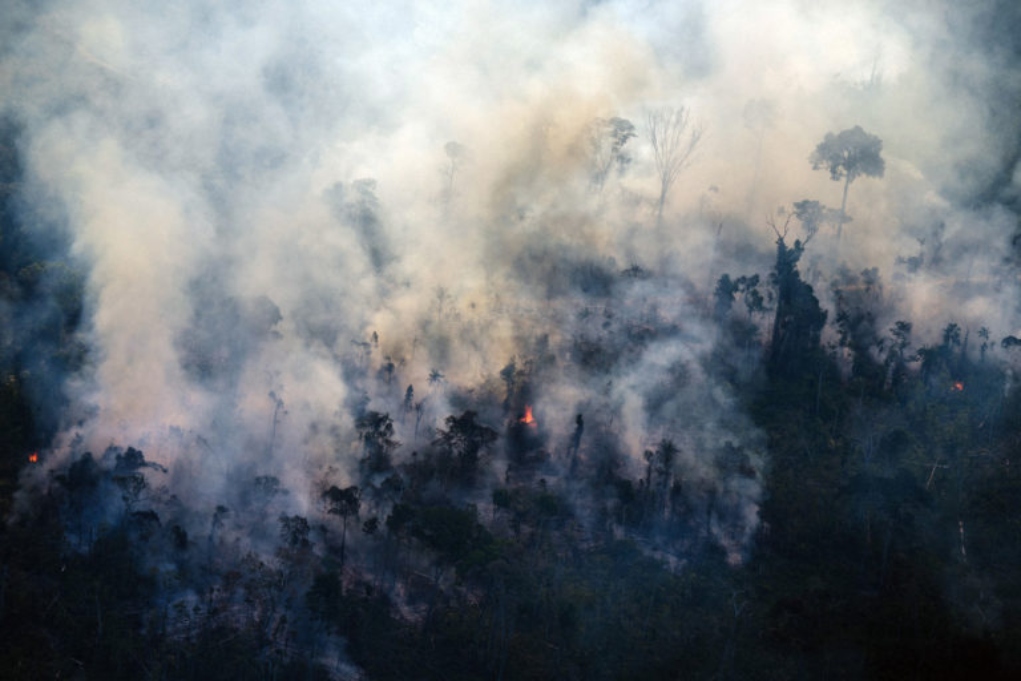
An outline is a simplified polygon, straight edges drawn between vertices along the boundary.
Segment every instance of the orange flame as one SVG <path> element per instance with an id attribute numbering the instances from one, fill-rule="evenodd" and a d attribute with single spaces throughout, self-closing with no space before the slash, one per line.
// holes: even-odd
<path id="1" fill-rule="evenodd" d="M 954 382 L 952 386 L 952 390 L 957 391 L 963 391 L 964 387 L 964 386 L 963 382 L 959 381 L 955 382 Z"/>
<path id="2" fill-rule="evenodd" d="M 37 463 L 38 461 L 38 452 L 34 452 L 29 455 L 28 460 L 31 463 Z"/>
<path id="3" fill-rule="evenodd" d="M 535 421 L 533 417 L 532 407 L 530 405 L 526 405 L 525 408 L 524 416 L 519 419 L 519 422 L 528 425 L 532 425 Z"/>

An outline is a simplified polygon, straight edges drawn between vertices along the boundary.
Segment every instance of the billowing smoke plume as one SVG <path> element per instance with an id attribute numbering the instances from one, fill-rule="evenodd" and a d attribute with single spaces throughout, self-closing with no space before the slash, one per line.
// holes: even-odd
<path id="1" fill-rule="evenodd" d="M 1007 336 L 1017 330 L 1017 281 L 1003 273 L 1016 225 L 1019 73 L 987 38 L 993 10 L 878 3 L 791 2 L 537 3 L 171 3 L 156 10 L 125 2 L 20 3 L 9 12 L 0 67 L 4 114 L 23 127 L 27 206 L 51 216 L 38 229 L 66 230 L 87 280 L 86 368 L 63 383 L 70 404 L 48 456 L 50 469 L 112 445 L 137 447 L 169 472 L 161 482 L 196 509 L 239 504 L 233 485 L 272 475 L 289 491 L 285 512 L 304 513 L 316 502 L 319 480 L 350 484 L 363 452 L 355 421 L 369 410 L 393 415 L 399 461 L 428 445 L 446 417 L 469 409 L 502 434 L 530 406 L 541 430 L 535 441 L 507 447 L 544 452 L 547 474 L 569 484 L 573 457 L 594 466 L 608 457 L 630 476 L 679 490 L 733 560 L 740 561 L 756 528 L 766 462 L 763 442 L 735 396 L 730 380 L 752 380 L 757 353 L 722 343 L 712 314 L 714 285 L 720 276 L 769 275 L 777 230 L 805 240 L 793 204 L 810 199 L 837 210 L 843 186 L 808 160 L 825 135 L 858 126 L 881 139 L 886 172 L 851 183 L 841 238 L 825 220 L 811 239 L 801 265 L 826 309 L 840 305 L 830 281 L 874 266 L 878 282 L 898 282 L 897 296 L 882 300 L 880 329 L 902 318 L 928 319 L 930 339 L 949 321 Z M 664 111 L 685 112 L 680 144 L 689 151 L 666 190 L 650 123 Z M 749 307 L 748 322 L 767 338 L 769 315 Z M 512 450 L 491 475 L 515 473 Z"/>

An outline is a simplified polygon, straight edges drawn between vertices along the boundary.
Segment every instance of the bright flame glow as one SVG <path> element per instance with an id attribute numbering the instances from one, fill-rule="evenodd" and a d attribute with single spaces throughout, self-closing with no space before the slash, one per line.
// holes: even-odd
<path id="1" fill-rule="evenodd" d="M 37 463 L 38 461 L 38 453 L 34 452 L 28 456 L 28 461 L 31 463 Z"/>
<path id="2" fill-rule="evenodd" d="M 535 421 L 533 417 L 532 407 L 530 405 L 526 405 L 525 408 L 524 416 L 519 419 L 519 422 L 528 425 L 532 425 Z"/>
<path id="3" fill-rule="evenodd" d="M 964 386 L 963 382 L 957 381 L 958 382 L 954 382 L 952 386 L 952 390 L 957 391 L 963 391 L 964 387 Z"/>

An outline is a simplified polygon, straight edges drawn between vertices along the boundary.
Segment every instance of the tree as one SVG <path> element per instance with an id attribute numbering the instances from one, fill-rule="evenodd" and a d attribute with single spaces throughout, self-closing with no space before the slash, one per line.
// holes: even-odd
<path id="1" fill-rule="evenodd" d="M 308 538 L 311 530 L 311 527 L 307 519 L 299 515 L 289 516 L 282 514 L 279 516 L 280 528 L 280 537 L 286 549 L 293 551 L 311 548 L 311 544 Z"/>
<path id="2" fill-rule="evenodd" d="M 463 481 L 470 482 L 475 474 L 481 451 L 496 441 L 498 435 L 496 431 L 476 421 L 477 414 L 469 409 L 460 416 L 449 415 L 445 421 L 447 430 L 437 429 L 437 437 L 433 443 L 454 459 L 457 476 Z"/>
<path id="3" fill-rule="evenodd" d="M 274 410 L 272 422 L 271 435 L 269 442 L 268 449 L 269 454 L 272 458 L 281 411 L 286 416 L 287 412 L 284 408 L 284 401 L 272 390 L 267 394 L 274 403 Z"/>
<path id="4" fill-rule="evenodd" d="M 115 457 L 115 466 L 112 476 L 113 482 L 121 489 L 123 501 L 128 512 L 132 512 L 135 506 L 141 499 L 142 495 L 149 487 L 148 482 L 140 471 L 146 468 L 153 469 L 163 473 L 167 472 L 166 468 L 158 464 L 146 461 L 143 453 L 131 446 L 123 453 L 117 453 Z"/>
<path id="5" fill-rule="evenodd" d="M 980 353 L 981 362 L 984 362 L 986 356 L 987 350 L 991 348 L 992 346 L 990 342 L 990 333 L 987 327 L 984 326 L 979 329 L 978 334 L 981 340 Z"/>
<path id="6" fill-rule="evenodd" d="M 723 321 L 731 311 L 737 294 L 742 294 L 749 315 L 765 311 L 765 301 L 758 288 L 761 279 L 758 274 L 739 277 L 733 280 L 728 273 L 724 273 L 719 279 L 714 290 L 714 316 L 718 322 Z"/>
<path id="7" fill-rule="evenodd" d="M 823 224 L 836 224 L 839 231 L 843 223 L 851 221 L 842 212 L 830 208 L 817 201 L 807 199 L 793 204 L 794 216 L 801 222 L 805 235 L 804 243 L 807 244 L 814 236 Z"/>
<path id="8" fill-rule="evenodd" d="M 414 390 L 413 385 L 409 384 L 405 392 L 402 408 L 402 423 L 405 415 L 413 410 L 414 406 Z"/>
<path id="9" fill-rule="evenodd" d="M 885 169 L 885 160 L 881 157 L 882 143 L 880 138 L 866 132 L 858 125 L 853 128 L 842 131 L 838 134 L 828 133 L 809 158 L 814 170 L 824 168 L 828 170 L 833 181 L 844 180 L 843 196 L 840 211 L 841 220 L 838 229 L 838 240 L 840 237 L 842 225 L 846 220 L 846 205 L 849 186 L 858 176 L 882 177 Z"/>
<path id="10" fill-rule="evenodd" d="M 690 112 L 686 107 L 667 108 L 647 113 L 647 125 L 649 138 L 653 151 L 656 168 L 660 183 L 660 191 L 657 207 L 657 225 L 661 223 L 663 210 L 668 193 L 682 170 L 687 166 L 703 135 L 702 126 L 690 124 Z"/>
<path id="11" fill-rule="evenodd" d="M 363 445 L 364 455 L 360 463 L 369 475 L 386 472 L 392 469 L 391 453 L 402 444 L 393 437 L 395 432 L 393 422 L 389 414 L 372 411 L 367 411 L 356 420 L 356 428 Z"/>
<path id="12" fill-rule="evenodd" d="M 887 386 L 896 391 L 906 383 L 908 376 L 907 363 L 913 359 L 908 352 L 911 342 L 912 323 L 904 320 L 898 320 L 889 330 L 888 349 L 884 363 Z"/>
<path id="13" fill-rule="evenodd" d="M 673 477 L 673 470 L 675 461 L 680 450 L 671 439 L 665 438 L 659 442 L 654 450 L 646 450 L 643 455 L 647 463 L 646 480 L 646 487 L 649 491 L 655 504 L 660 508 L 664 518 L 669 511 L 668 498 L 668 493 Z"/>
<path id="14" fill-rule="evenodd" d="M 836 315 L 835 319 L 840 346 L 849 350 L 852 356 L 851 375 L 878 389 L 885 385 L 886 371 L 878 359 L 885 343 L 878 322 L 884 306 L 882 282 L 877 268 L 867 268 L 856 274 L 843 267 L 832 282 Z"/>
<path id="15" fill-rule="evenodd" d="M 380 203 L 377 193 L 377 181 L 372 178 L 361 178 L 355 180 L 346 186 L 342 183 L 336 183 L 323 194 L 336 219 L 352 228 L 362 249 L 376 271 L 382 270 L 393 257 L 383 229 L 384 224 L 380 214 Z"/>
<path id="16" fill-rule="evenodd" d="M 796 240 L 792 248 L 785 243 L 786 227 L 782 232 L 774 226 L 777 237 L 777 255 L 774 269 L 770 276 L 770 281 L 776 292 L 776 308 L 770 344 L 768 365 L 772 374 L 792 373 L 794 369 L 805 365 L 818 350 L 822 331 L 828 314 L 822 310 L 811 286 L 801 279 L 797 266 L 805 247 L 800 240 Z"/>
<path id="17" fill-rule="evenodd" d="M 346 544 L 346 526 L 349 518 L 358 515 L 360 508 L 360 489 L 356 486 L 352 486 L 342 489 L 334 485 L 321 495 L 328 504 L 328 513 L 342 517 L 342 537 L 340 558 L 341 570 L 344 563 Z"/>
<path id="18" fill-rule="evenodd" d="M 631 161 L 631 156 L 624 148 L 630 139 L 636 137 L 635 126 L 626 119 L 614 117 L 609 119 L 597 118 L 590 126 L 588 139 L 592 160 L 592 184 L 596 191 L 601 191 L 611 170 L 616 166 L 618 174 L 622 174 Z"/>

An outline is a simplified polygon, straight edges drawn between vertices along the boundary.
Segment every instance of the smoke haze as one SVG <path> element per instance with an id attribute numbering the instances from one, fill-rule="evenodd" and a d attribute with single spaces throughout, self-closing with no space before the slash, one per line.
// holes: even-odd
<path id="1" fill-rule="evenodd" d="M 562 478 L 577 413 L 586 415 L 582 455 L 619 449 L 634 476 L 645 471 L 644 452 L 666 437 L 678 443 L 675 475 L 697 485 L 717 485 L 729 511 L 714 520 L 713 534 L 737 561 L 754 533 L 766 460 L 763 441 L 726 382 L 707 369 L 720 336 L 708 313 L 716 278 L 769 272 L 776 236 L 794 202 L 809 199 L 839 207 L 842 186 L 807 161 L 824 135 L 858 125 L 882 139 L 886 174 L 853 181 L 842 239 L 826 226 L 811 240 L 802 265 L 824 308 L 834 309 L 830 283 L 840 271 L 875 267 L 890 291 L 878 329 L 912 318 L 918 342 L 932 340 L 949 321 L 1001 337 L 1019 330 L 1017 276 L 1006 270 L 1017 225 L 1020 72 L 1007 27 L 1017 25 L 1016 9 L 986 4 L 970 9 L 956 3 L 792 2 L 429 3 L 173 3 L 155 10 L 127 2 L 16 3 L 6 20 L 0 64 L 4 114 L 22 125 L 26 180 L 22 202 L 36 229 L 66 234 L 87 279 L 87 369 L 61 386 L 70 403 L 46 464 L 52 469 L 85 450 L 133 445 L 170 470 L 172 493 L 211 510 L 237 481 L 273 474 L 290 490 L 289 512 L 307 512 L 319 479 L 350 482 L 361 452 L 352 416 L 364 408 L 395 414 L 400 460 L 427 444 L 446 416 L 470 408 L 499 430 L 529 401 Z M 659 185 L 645 117 L 661 107 L 686 107 L 703 137 L 656 218 Z M 617 117 L 634 123 L 629 162 L 593 183 L 593 121 Z M 424 427 L 398 415 L 408 385 L 423 403 Z M 753 472 L 728 476 L 721 460 L 742 451 Z M 512 360 L 528 379 L 508 390 L 499 374 Z M 738 363 L 746 376 L 755 372 L 755 359 Z"/>

